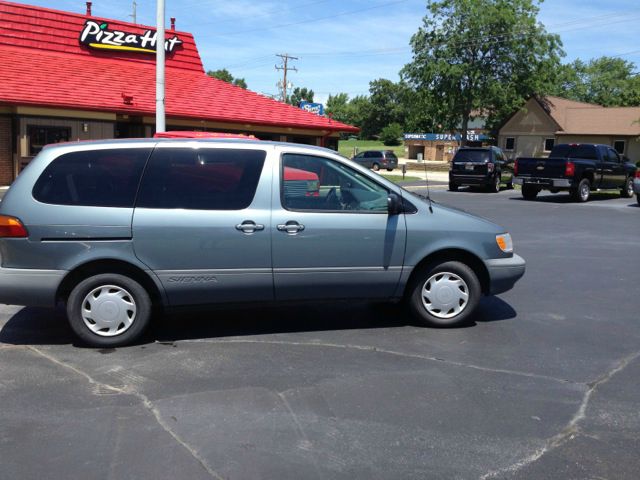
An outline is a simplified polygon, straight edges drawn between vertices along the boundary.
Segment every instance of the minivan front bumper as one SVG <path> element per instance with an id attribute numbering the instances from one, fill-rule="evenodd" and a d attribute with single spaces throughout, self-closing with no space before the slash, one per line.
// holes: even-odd
<path id="1" fill-rule="evenodd" d="M 39 306 L 51 307 L 55 305 L 55 298 L 58 287 L 62 281 L 67 272 L 59 270 L 20 269 L 6 268 L 0 268 L 0 303 L 12 305 Z"/>
<path id="2" fill-rule="evenodd" d="M 524 259 L 518 255 L 514 254 L 511 258 L 484 260 L 489 274 L 490 284 L 490 294 L 497 294 L 505 292 L 511 289 L 518 280 L 524 275 L 526 263 Z"/>

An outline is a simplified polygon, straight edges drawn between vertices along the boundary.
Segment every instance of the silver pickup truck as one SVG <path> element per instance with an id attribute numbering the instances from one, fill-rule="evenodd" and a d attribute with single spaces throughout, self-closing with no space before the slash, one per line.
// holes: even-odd
<path id="1" fill-rule="evenodd" d="M 449 326 L 469 321 L 483 294 L 497 294 L 510 289 L 525 272 L 525 260 L 514 254 L 510 235 L 501 227 L 487 221 L 418 197 L 328 149 L 291 144 L 241 140 L 182 138 L 68 143 L 45 148 L 19 176 L 0 203 L 0 303 L 47 306 L 63 303 L 72 329 L 85 344 L 103 347 L 125 345 L 139 337 L 150 322 L 152 307 L 167 308 L 224 303 L 308 301 L 346 299 L 404 300 L 417 319 L 426 325 Z"/>

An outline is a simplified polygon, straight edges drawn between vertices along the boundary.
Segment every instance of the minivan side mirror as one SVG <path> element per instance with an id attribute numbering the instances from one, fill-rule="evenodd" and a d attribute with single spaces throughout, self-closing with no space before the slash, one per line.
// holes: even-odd
<path id="1" fill-rule="evenodd" d="M 402 202 L 399 196 L 396 193 L 390 192 L 387 199 L 388 213 L 390 215 L 397 215 L 403 212 Z"/>

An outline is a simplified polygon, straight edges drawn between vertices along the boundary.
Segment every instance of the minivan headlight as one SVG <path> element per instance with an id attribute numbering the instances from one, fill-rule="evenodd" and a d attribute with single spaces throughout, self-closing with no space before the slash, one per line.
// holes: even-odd
<path id="1" fill-rule="evenodd" d="M 503 252 L 508 253 L 513 253 L 513 244 L 511 236 L 509 233 L 503 233 L 505 234 L 496 235 L 496 242 L 498 246 Z"/>

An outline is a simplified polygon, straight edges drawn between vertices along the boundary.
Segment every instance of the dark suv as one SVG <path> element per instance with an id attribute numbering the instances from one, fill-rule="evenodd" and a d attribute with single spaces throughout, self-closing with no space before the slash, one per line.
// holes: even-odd
<path id="1" fill-rule="evenodd" d="M 452 160 L 449 175 L 449 189 L 455 191 L 461 186 L 465 185 L 474 186 L 483 186 L 492 192 L 499 192 L 501 183 L 506 184 L 507 188 L 512 188 L 513 182 L 513 161 L 507 159 L 502 150 L 497 147 L 461 147 Z"/>
<path id="2" fill-rule="evenodd" d="M 361 152 L 352 158 L 352 160 L 365 167 L 377 171 L 381 168 L 385 168 L 389 171 L 391 171 L 398 166 L 398 158 L 392 150 L 370 150 L 368 151 Z"/>

